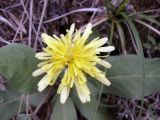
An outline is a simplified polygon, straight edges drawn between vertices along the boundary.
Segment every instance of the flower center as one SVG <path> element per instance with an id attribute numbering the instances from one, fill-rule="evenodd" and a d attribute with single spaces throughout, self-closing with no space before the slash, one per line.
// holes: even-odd
<path id="1" fill-rule="evenodd" d="M 65 56 L 65 62 L 64 60 L 65 64 L 65 65 L 69 65 L 69 64 L 73 63 L 74 57 L 71 50 L 69 50 Z"/>

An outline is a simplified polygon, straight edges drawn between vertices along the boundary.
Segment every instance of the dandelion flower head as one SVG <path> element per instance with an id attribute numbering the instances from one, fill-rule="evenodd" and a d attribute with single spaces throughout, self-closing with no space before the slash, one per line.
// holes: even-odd
<path id="1" fill-rule="evenodd" d="M 104 53 L 113 51 L 115 49 L 114 46 L 108 46 L 102 47 L 105 43 L 106 45 L 108 39 L 106 37 L 104 38 L 98 38 L 98 37 L 89 42 L 88 39 L 89 36 L 92 32 L 91 27 L 92 29 L 92 23 L 88 23 L 82 35 L 81 30 L 77 30 L 74 34 L 75 28 L 75 24 L 72 24 L 66 35 L 61 34 L 60 37 L 55 36 L 57 35 L 50 36 L 45 33 L 42 33 L 41 35 L 43 42 L 48 46 L 42 49 L 44 50 L 41 52 L 36 53 L 35 57 L 38 59 L 42 60 L 42 62 L 38 64 L 39 69 L 38 69 L 33 72 L 33 77 L 38 76 L 42 74 L 45 74 L 43 78 L 39 81 L 38 86 L 38 91 L 43 91 L 46 87 L 50 85 L 54 85 L 60 74 L 64 73 L 64 74 L 61 80 L 58 88 L 57 93 L 60 94 L 60 101 L 63 105 L 67 99 L 69 95 L 70 91 L 71 88 L 75 85 L 79 98 L 80 99 L 82 103 L 89 102 L 90 100 L 90 95 L 91 93 L 86 83 L 88 81 L 87 80 L 86 76 L 89 75 L 95 78 L 99 81 L 103 83 L 104 85 L 108 86 L 111 84 L 109 80 L 105 77 L 105 73 L 96 67 L 97 63 L 106 68 L 110 68 L 111 64 L 104 60 L 99 57 L 99 55 L 102 51 Z"/>

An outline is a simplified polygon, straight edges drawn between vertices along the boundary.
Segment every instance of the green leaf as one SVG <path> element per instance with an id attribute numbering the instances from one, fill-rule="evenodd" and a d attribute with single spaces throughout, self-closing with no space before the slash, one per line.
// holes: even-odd
<path id="1" fill-rule="evenodd" d="M 154 45 L 156 45 L 156 41 L 153 37 L 149 35 L 148 38 L 149 41 Z"/>
<path id="2" fill-rule="evenodd" d="M 20 105 L 20 101 L 21 101 L 22 108 L 21 106 L 20 112 L 23 112 L 25 109 L 25 103 L 26 105 L 25 101 L 26 103 L 25 99 L 26 99 L 24 94 L 14 92 L 10 91 L 0 91 L 0 112 L 1 120 L 7 120 L 16 115 L 17 115 L 17 114 L 19 110 Z M 43 91 L 42 93 L 38 93 L 30 95 L 29 96 L 29 104 L 32 106 L 37 107 L 40 103 L 42 99 L 43 99 L 45 95 Z M 24 118 L 23 117 L 25 116 L 21 115 L 16 119 Z M 21 100 L 23 94 L 23 97 L 22 102 Z M 14 108 L 14 109 L 11 108 L 15 107 Z M 4 113 L 5 111 L 5 115 Z"/>
<path id="3" fill-rule="evenodd" d="M 114 20 L 113 22 L 112 20 L 111 27 L 109 38 L 109 45 L 113 45 L 112 44 L 114 34 L 115 24 Z"/>
<path id="4" fill-rule="evenodd" d="M 143 46 L 148 49 L 152 48 L 151 47 L 151 44 L 147 43 L 143 43 Z"/>
<path id="5" fill-rule="evenodd" d="M 31 120 L 30 116 L 25 114 L 21 114 L 17 116 L 17 120 Z"/>
<path id="6" fill-rule="evenodd" d="M 11 91 L 0 91 L 0 104 L 4 103 L 2 102 L 7 102 L 11 100 L 20 98 L 22 94 L 13 92 Z"/>
<path id="7" fill-rule="evenodd" d="M 135 15 L 143 20 L 143 19 L 147 19 L 145 20 L 150 21 L 152 23 L 157 24 L 155 25 L 160 26 L 160 22 L 155 19 L 152 17 L 151 16 L 140 13 L 141 14 L 137 14 Z"/>
<path id="8" fill-rule="evenodd" d="M 61 104 L 59 98 L 58 96 L 55 102 L 53 107 L 53 111 L 51 115 L 51 119 L 49 120 L 77 120 L 76 110 L 72 101 L 70 98 L 68 98 L 65 104 Z"/>
<path id="9" fill-rule="evenodd" d="M 8 120 L 14 116 L 18 113 L 18 111 L 22 112 L 24 109 L 25 108 L 23 103 L 22 103 L 20 108 L 20 100 L 21 94 L 19 93 L 14 93 L 10 91 L 0 91 L 0 114 L 1 120 Z"/>
<path id="10" fill-rule="evenodd" d="M 17 114 L 19 110 L 20 103 L 20 99 L 13 99 L 13 100 L 5 102 L 6 103 L 0 104 L 0 116 L 1 118 L 0 119 L 3 120 L 9 120 L 9 119 Z M 21 111 L 25 110 L 24 109 L 24 107 L 23 104 L 20 110 Z"/>
<path id="11" fill-rule="evenodd" d="M 116 9 L 113 5 L 110 0 L 105 0 L 104 3 L 108 13 L 108 10 L 116 11 Z"/>
<path id="12" fill-rule="evenodd" d="M 127 21 L 127 23 L 129 26 L 130 30 L 131 30 L 136 44 L 138 49 L 137 55 L 139 56 L 139 60 L 140 62 L 139 66 L 141 66 L 141 71 L 139 71 L 143 74 L 141 74 L 142 80 L 141 84 L 142 83 L 141 89 L 142 87 L 142 94 L 141 98 L 142 100 L 141 105 L 141 109 L 139 113 L 138 118 L 140 119 L 142 114 L 142 110 L 144 103 L 145 89 L 146 91 L 145 86 L 146 88 L 146 83 L 145 79 L 146 79 L 145 73 L 146 75 L 145 70 L 144 55 L 141 41 L 138 31 L 135 25 L 131 19 L 128 19 L 126 15 L 122 13 L 122 14 Z"/>
<path id="13" fill-rule="evenodd" d="M 0 49 L 0 74 L 6 78 L 8 80 L 7 85 L 7 89 L 10 90 L 21 92 L 25 93 L 32 92 L 37 88 L 36 84 L 37 84 L 39 78 L 38 77 L 34 78 L 32 77 L 32 73 L 35 69 L 38 62 L 35 57 L 34 58 L 35 53 L 31 48 L 21 44 L 10 44 L 12 45 L 5 46 L 1 48 Z"/>
<path id="14" fill-rule="evenodd" d="M 121 43 L 122 49 L 124 54 L 127 54 L 126 49 L 126 45 L 125 40 L 126 42 L 125 38 L 124 31 L 120 23 L 118 22 L 116 22 L 117 29 Z"/>
<path id="15" fill-rule="evenodd" d="M 154 48 L 160 51 L 160 43 Z"/>
<path id="16" fill-rule="evenodd" d="M 112 65 L 111 69 L 107 70 L 107 78 L 111 81 L 112 85 L 108 87 L 104 87 L 103 92 L 111 93 L 112 94 L 122 96 L 128 98 L 142 97 L 142 88 L 143 84 L 142 79 L 141 65 L 139 61 L 139 57 L 136 55 L 128 55 L 126 56 L 121 56 L 109 57 L 108 61 L 112 64 Z M 145 91 L 144 95 L 148 95 L 152 93 L 160 90 L 160 67 L 160 60 L 154 59 L 144 59 L 145 67 L 145 86 Z M 100 83 L 99 85 L 99 90 L 100 88 Z"/>
<path id="17" fill-rule="evenodd" d="M 77 97 L 74 97 L 74 102 L 78 109 L 85 118 L 87 118 L 87 120 L 112 120 L 111 115 L 109 115 L 106 108 L 105 107 L 101 107 L 99 106 L 97 110 L 97 102 L 98 102 L 95 97 L 91 97 L 91 101 L 87 103 L 84 104 L 82 103 L 81 102 Z"/>
<path id="18" fill-rule="evenodd" d="M 47 93 L 44 91 L 45 92 L 37 93 L 36 93 L 29 95 L 29 101 L 30 105 L 35 106 L 33 107 L 37 107 L 41 102 L 44 98 L 44 96 L 45 98 Z"/>
<path id="19" fill-rule="evenodd" d="M 118 8 L 116 12 L 116 14 L 119 14 L 123 9 L 124 11 L 125 7 L 129 2 L 129 0 L 123 0 L 123 1 Z"/>

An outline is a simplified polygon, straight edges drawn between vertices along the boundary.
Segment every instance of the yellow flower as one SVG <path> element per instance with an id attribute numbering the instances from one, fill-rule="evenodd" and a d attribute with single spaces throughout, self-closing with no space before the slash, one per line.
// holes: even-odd
<path id="1" fill-rule="evenodd" d="M 39 69 L 33 72 L 33 77 L 38 76 L 44 73 L 46 74 L 40 81 L 38 84 L 38 89 L 40 92 L 44 90 L 48 85 L 54 85 L 59 75 L 63 73 L 64 71 L 64 75 L 58 88 L 57 93 L 60 94 L 60 101 L 63 105 L 65 102 L 69 95 L 70 89 L 71 88 L 75 85 L 78 95 L 82 103 L 89 102 L 90 100 L 90 91 L 87 85 L 86 84 L 87 81 L 86 76 L 87 74 L 95 78 L 107 86 L 111 84 L 109 80 L 105 77 L 105 73 L 100 70 L 96 67 L 96 64 L 100 64 L 106 68 L 110 68 L 111 64 L 101 59 L 97 55 L 101 52 L 110 52 L 114 50 L 114 46 L 110 46 L 100 47 L 102 46 L 106 43 L 108 39 L 106 37 L 101 39 L 97 38 L 93 39 L 91 42 L 87 41 L 88 38 L 91 33 L 92 24 L 89 23 L 86 27 L 83 34 L 81 36 L 81 31 L 77 29 L 74 35 L 73 33 L 75 29 L 75 24 L 71 24 L 70 30 L 67 30 L 67 33 L 65 37 L 63 34 L 58 37 L 56 35 L 50 36 L 44 33 L 43 32 L 41 36 L 43 41 L 47 46 L 46 48 L 43 48 L 43 52 L 40 52 L 35 55 L 35 57 L 41 60 L 43 60 L 44 61 L 38 64 Z"/>

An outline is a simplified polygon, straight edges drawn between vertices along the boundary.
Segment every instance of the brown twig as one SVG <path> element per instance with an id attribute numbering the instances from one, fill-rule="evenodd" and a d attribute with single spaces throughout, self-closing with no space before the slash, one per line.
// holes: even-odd
<path id="1" fill-rule="evenodd" d="M 20 100 L 20 103 L 18 111 L 18 115 L 20 115 L 23 102 L 25 96 L 24 95 L 23 93 Z"/>
<path id="2" fill-rule="evenodd" d="M 25 98 L 26 106 L 26 114 L 28 117 L 29 113 L 29 94 L 25 96 L 26 100 Z"/>
<path id="3" fill-rule="evenodd" d="M 36 35 L 34 46 L 34 50 L 36 51 L 37 50 L 38 38 L 39 34 L 43 21 L 43 20 L 47 6 L 48 2 L 48 0 L 45 0 L 44 3 L 44 4 L 41 16 L 38 28 Z"/>
<path id="4" fill-rule="evenodd" d="M 18 33 L 20 28 L 20 25 L 19 25 L 15 35 L 13 39 L 12 43 L 14 43 Z M 23 12 L 22 17 L 20 21 L 21 25 L 23 20 L 24 19 L 25 13 L 26 12 Z M 29 1 L 28 0 L 25 6 L 22 0 L 21 1 L 21 3 L 23 7 L 26 7 L 27 6 Z"/>
<path id="5" fill-rule="evenodd" d="M 37 113 L 43 104 L 48 100 L 50 96 L 53 91 L 52 87 L 51 89 L 50 87 L 48 91 L 40 103 L 37 107 L 34 112 L 34 114 L 38 114 Z"/>
<path id="6" fill-rule="evenodd" d="M 60 16 L 53 18 L 50 19 L 43 22 L 43 23 L 47 23 L 52 22 L 54 21 L 62 18 L 74 13 L 81 12 L 96 12 L 94 11 L 98 12 L 102 12 L 102 9 L 100 8 L 81 8 L 83 9 L 79 9 L 71 11 Z"/>
<path id="7" fill-rule="evenodd" d="M 7 44 L 12 44 L 6 40 L 5 40 L 1 37 L 0 36 L 0 41 Z"/>
<path id="8" fill-rule="evenodd" d="M 31 46 L 31 42 L 32 30 L 32 20 L 33 6 L 33 0 L 30 0 L 30 9 L 29 22 L 29 32 L 28 45 Z"/>
<path id="9" fill-rule="evenodd" d="M 32 32 L 32 29 L 33 29 L 33 31 L 35 33 L 36 36 L 37 31 L 36 30 L 32 21 L 32 18 L 29 17 L 32 16 L 33 13 L 33 3 L 32 2 L 33 0 L 32 0 L 30 4 L 30 14 L 27 12 L 26 6 L 24 5 L 24 2 L 21 0 L 21 3 L 25 13 L 27 16 L 27 17 L 29 21 L 29 41 L 31 41 L 31 38 L 30 38 L 31 36 L 30 36 Z M 42 42 L 40 42 L 40 44 L 42 46 Z M 39 39 L 39 41 L 41 40 Z M 27 43 L 30 44 L 30 43 Z M 32 26 L 30 27 L 30 26 Z M 31 5 L 32 5 L 32 6 Z M 32 8 L 31 7 L 32 7 Z M 30 22 L 31 21 L 31 22 Z M 30 46 L 30 45 L 29 46 Z"/>

